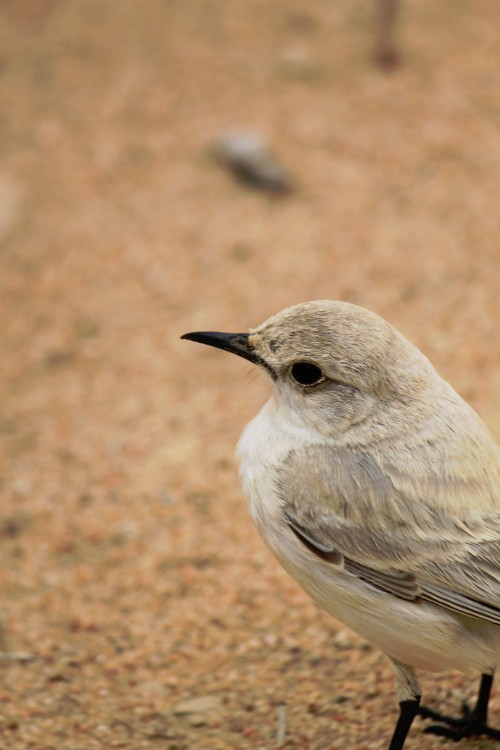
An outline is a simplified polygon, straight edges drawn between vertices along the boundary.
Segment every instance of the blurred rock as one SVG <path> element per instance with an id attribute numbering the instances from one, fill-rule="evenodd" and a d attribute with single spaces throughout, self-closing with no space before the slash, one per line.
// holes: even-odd
<path id="1" fill-rule="evenodd" d="M 234 174 L 240 181 L 252 187 L 277 194 L 287 194 L 294 188 L 290 174 L 276 159 L 265 140 L 257 134 L 249 131 L 232 131 L 222 135 L 212 143 L 211 151 L 219 163 Z"/>

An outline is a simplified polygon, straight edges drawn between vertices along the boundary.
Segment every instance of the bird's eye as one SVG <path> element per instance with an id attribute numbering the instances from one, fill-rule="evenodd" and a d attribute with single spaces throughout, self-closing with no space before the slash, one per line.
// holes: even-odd
<path id="1" fill-rule="evenodd" d="M 296 362 L 291 369 L 291 374 L 294 380 L 301 385 L 306 386 L 311 386 L 318 383 L 324 379 L 323 373 L 319 367 L 309 362 Z"/>

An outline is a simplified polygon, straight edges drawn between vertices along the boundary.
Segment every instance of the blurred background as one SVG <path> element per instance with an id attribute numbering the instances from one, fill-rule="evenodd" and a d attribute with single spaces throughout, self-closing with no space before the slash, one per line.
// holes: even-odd
<path id="1" fill-rule="evenodd" d="M 390 669 L 382 657 L 314 607 L 271 557 L 253 528 L 240 490 L 233 452 L 240 431 L 268 396 L 267 379 L 241 360 L 179 340 L 183 332 L 202 329 L 243 331 L 288 305 L 319 298 L 345 299 L 379 312 L 424 350 L 439 370 L 480 413 L 497 438 L 500 434 L 500 210 L 500 10 L 495 0 L 403 0 L 389 52 L 380 49 L 381 0 L 142 0 L 4 0 L 0 5 L 0 305 L 2 325 L 0 451 L 2 501 L 0 509 L 0 746 L 17 749 L 185 748 L 386 748 L 396 712 Z M 468 678 L 452 674 L 424 680 L 427 702 L 451 709 L 475 687 Z M 249 142 L 280 176 L 277 190 L 237 150 Z M 442 748 L 440 739 L 421 735 L 415 726 L 408 747 Z M 278 736 L 280 705 L 286 701 L 286 737 Z"/>

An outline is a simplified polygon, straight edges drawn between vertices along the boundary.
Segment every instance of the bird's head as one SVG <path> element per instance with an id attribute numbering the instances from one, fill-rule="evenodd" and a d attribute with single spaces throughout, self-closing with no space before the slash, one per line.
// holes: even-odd
<path id="1" fill-rule="evenodd" d="M 287 308 L 248 333 L 199 332 L 187 334 L 182 337 L 230 351 L 259 365 L 270 375 L 273 385 L 273 396 L 278 406 L 287 410 L 290 420 L 314 430 L 322 435 L 336 435 L 367 419 L 380 419 L 391 412 L 394 404 L 409 404 L 420 399 L 421 394 L 436 378 L 435 372 L 426 358 L 388 323 L 374 313 L 353 304 L 336 301 L 314 301 Z"/>

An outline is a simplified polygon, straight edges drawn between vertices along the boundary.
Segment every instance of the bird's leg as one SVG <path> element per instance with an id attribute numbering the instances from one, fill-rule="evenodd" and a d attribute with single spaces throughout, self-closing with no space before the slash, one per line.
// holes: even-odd
<path id="1" fill-rule="evenodd" d="M 411 726 L 415 717 L 419 712 L 420 696 L 420 688 L 413 668 L 398 661 L 391 659 L 396 679 L 396 684 L 399 701 L 400 713 L 388 750 L 402 750 L 405 741 Z"/>
<path id="2" fill-rule="evenodd" d="M 488 706 L 493 682 L 493 675 L 483 674 L 481 678 L 479 692 L 476 704 L 472 710 L 464 703 L 462 708 L 463 712 L 462 718 L 456 718 L 443 715 L 424 706 L 419 707 L 418 714 L 424 718 L 428 718 L 442 723 L 427 727 L 424 732 L 446 737 L 457 741 L 466 737 L 477 737 L 483 735 L 491 739 L 500 740 L 500 731 L 490 728 L 487 723 Z"/>
<path id="3" fill-rule="evenodd" d="M 400 710 L 400 714 L 388 750 L 402 750 L 407 735 L 415 717 L 419 711 L 420 696 L 416 696 L 414 699 L 404 700 L 399 702 Z"/>

